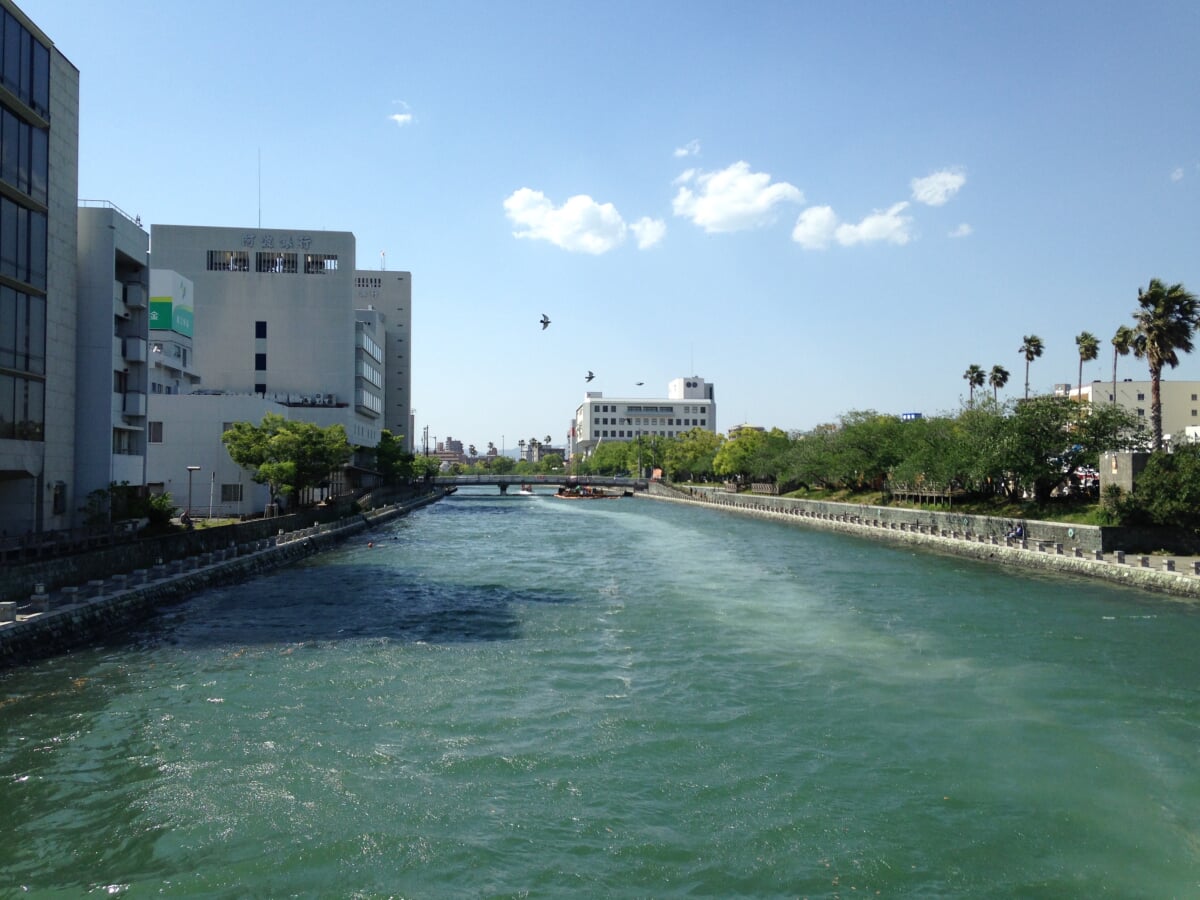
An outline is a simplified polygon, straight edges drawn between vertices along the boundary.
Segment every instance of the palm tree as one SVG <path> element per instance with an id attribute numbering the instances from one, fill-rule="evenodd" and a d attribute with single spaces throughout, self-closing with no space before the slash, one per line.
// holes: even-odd
<path id="1" fill-rule="evenodd" d="M 973 398 L 975 387 L 981 387 L 985 384 L 986 375 L 983 369 L 977 364 L 971 364 L 963 374 L 963 378 L 968 382 L 970 394 L 969 395 L 969 405 L 973 406 Z"/>
<path id="2" fill-rule="evenodd" d="M 1139 309 L 1132 314 L 1136 324 L 1136 336 L 1133 348 L 1136 356 L 1147 360 L 1150 372 L 1151 388 L 1151 424 L 1155 451 L 1162 450 L 1163 444 L 1161 396 L 1161 376 L 1164 365 L 1174 368 L 1179 363 L 1178 350 L 1188 354 L 1193 350 L 1192 335 L 1197 327 L 1198 303 L 1196 296 L 1186 291 L 1182 284 L 1167 286 L 1157 279 L 1151 279 L 1147 288 L 1138 290 Z"/>
<path id="3" fill-rule="evenodd" d="M 1023 342 L 1019 350 L 1024 356 L 1026 363 L 1025 388 L 1025 398 L 1028 399 L 1029 393 L 1029 367 L 1031 362 L 1043 354 L 1044 346 L 1042 340 L 1036 335 L 1023 336 Z"/>
<path id="4" fill-rule="evenodd" d="M 993 387 L 994 395 L 994 402 L 997 401 L 998 393 L 998 389 L 1002 388 L 1007 384 L 1010 374 L 1005 368 L 999 365 L 994 365 L 988 378 L 988 383 Z"/>
<path id="5" fill-rule="evenodd" d="M 1082 403 L 1082 371 L 1084 362 L 1094 360 L 1098 357 L 1099 341 L 1094 335 L 1087 331 L 1083 331 L 1075 338 L 1080 357 L 1079 370 L 1079 399 Z"/>
<path id="6" fill-rule="evenodd" d="M 477 454 L 475 445 L 471 444 L 468 449 L 469 449 L 469 455 L 471 458 L 475 458 Z"/>
<path id="7" fill-rule="evenodd" d="M 1126 325 L 1121 325 L 1117 329 L 1111 341 L 1113 348 L 1112 403 L 1117 403 L 1117 369 L 1118 355 L 1122 356 L 1127 355 L 1136 345 L 1138 336 L 1136 330 Z"/>
<path id="8" fill-rule="evenodd" d="M 545 437 L 544 441 L 545 445 L 549 446 L 553 444 L 552 436 L 548 434 Z"/>

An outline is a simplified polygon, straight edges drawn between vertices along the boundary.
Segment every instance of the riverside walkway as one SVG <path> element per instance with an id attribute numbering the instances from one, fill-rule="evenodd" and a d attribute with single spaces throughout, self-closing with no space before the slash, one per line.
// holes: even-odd
<path id="1" fill-rule="evenodd" d="M 767 518 L 799 525 L 912 545 L 981 560 L 1098 579 L 1191 600 L 1200 599 L 1200 557 L 1151 554 L 1130 554 L 1120 550 L 1105 552 L 1060 540 L 1032 538 L 1013 539 L 984 528 L 955 527 L 947 515 L 924 512 L 927 524 L 886 520 L 876 507 L 830 503 L 812 504 L 799 500 L 781 504 L 780 499 L 711 489 L 689 490 L 655 483 L 647 496 L 654 499 L 716 507 L 732 513 Z M 1070 535 L 1075 529 L 1048 523 L 1031 522 L 1033 532 L 1042 524 L 1046 531 L 1061 530 Z"/>

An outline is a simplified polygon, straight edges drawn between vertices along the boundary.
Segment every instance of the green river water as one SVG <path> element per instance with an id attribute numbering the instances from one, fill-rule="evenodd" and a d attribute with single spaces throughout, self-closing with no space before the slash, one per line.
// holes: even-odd
<path id="1" fill-rule="evenodd" d="M 709 509 L 646 500 L 586 501 L 509 497 L 471 488 L 298 566 L 174 605 L 149 624 L 97 646 L 0 675 L 0 896 L 257 897 L 1148 897 L 1200 897 L 1200 610 L 1187 603 L 1088 581 L 1037 575 Z"/>

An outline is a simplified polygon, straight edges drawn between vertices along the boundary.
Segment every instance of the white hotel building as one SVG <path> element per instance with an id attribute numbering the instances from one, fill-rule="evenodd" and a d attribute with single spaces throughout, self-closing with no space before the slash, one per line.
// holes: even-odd
<path id="1" fill-rule="evenodd" d="M 716 433 L 716 408 L 714 386 L 698 376 L 676 378 L 668 384 L 667 398 L 605 398 L 601 392 L 586 392 L 584 401 L 577 409 L 571 432 L 570 456 L 588 457 L 598 444 L 604 441 L 629 441 L 644 435 L 674 437 L 698 427 Z"/>
<path id="2" fill-rule="evenodd" d="M 151 230 L 152 310 L 165 329 L 151 331 L 152 348 L 179 354 L 155 363 L 156 382 L 151 385 L 147 479 L 152 492 L 168 491 L 181 508 L 191 493 L 193 514 L 211 511 L 217 515 L 260 512 L 267 505 L 266 491 L 230 460 L 220 437 L 235 420 L 258 423 L 267 412 L 324 426 L 342 424 L 351 444 L 374 449 L 385 426 L 407 436 L 408 422 L 411 273 L 355 271 L 356 245 L 353 233 L 307 230 L 154 225 Z M 405 348 L 395 359 L 388 359 L 388 346 Z"/>

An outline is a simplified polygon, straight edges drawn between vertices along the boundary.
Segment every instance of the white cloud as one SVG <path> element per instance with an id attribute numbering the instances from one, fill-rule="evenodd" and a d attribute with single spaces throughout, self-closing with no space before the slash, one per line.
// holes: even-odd
<path id="1" fill-rule="evenodd" d="M 851 246 L 862 243 L 885 242 L 904 245 L 911 239 L 912 217 L 901 215 L 909 205 L 907 201 L 902 201 L 883 211 L 877 210 L 863 219 L 857 224 L 841 223 L 832 208 L 828 206 L 809 207 L 803 211 L 797 221 L 792 233 L 792 239 L 806 249 L 815 250 L 825 249 L 832 239 L 842 246 Z"/>
<path id="2" fill-rule="evenodd" d="M 675 158 L 682 158 L 699 155 L 700 151 L 700 144 L 698 140 L 692 140 L 683 146 L 675 149 L 673 154 Z"/>
<path id="3" fill-rule="evenodd" d="M 409 104 L 402 100 L 395 100 L 392 105 L 401 107 L 403 111 L 388 116 L 388 119 L 396 123 L 398 126 L 403 127 L 411 124 L 416 120 L 410 110 Z"/>
<path id="4" fill-rule="evenodd" d="M 834 237 L 838 224 L 838 218 L 830 206 L 814 206 L 806 209 L 800 214 L 792 233 L 792 239 L 806 249 L 815 250 L 824 249 Z"/>
<path id="5" fill-rule="evenodd" d="M 966 176 L 959 170 L 943 170 L 921 178 L 915 178 L 911 180 L 912 199 L 923 204 L 933 206 L 942 206 L 957 193 L 966 182 Z"/>
<path id="6" fill-rule="evenodd" d="M 639 249 L 649 249 L 662 241 L 666 233 L 666 225 L 663 220 L 644 217 L 629 225 L 630 229 L 636 237 Z"/>
<path id="7" fill-rule="evenodd" d="M 952 238 L 961 238 L 969 236 L 973 233 L 972 227 L 967 223 L 961 223 L 947 235 Z"/>
<path id="8" fill-rule="evenodd" d="M 911 217 L 900 215 L 909 205 L 907 201 L 902 201 L 883 211 L 877 210 L 867 216 L 856 225 L 842 224 L 836 229 L 836 236 L 839 243 L 844 246 L 881 241 L 902 245 L 906 244 L 911 238 L 910 230 L 912 222 Z"/>
<path id="9" fill-rule="evenodd" d="M 602 254 L 620 245 L 625 239 L 628 227 L 615 207 L 609 203 L 598 203 L 587 195 L 576 195 L 568 199 L 562 206 L 556 207 L 542 192 L 522 187 L 504 201 L 505 214 L 518 227 L 513 233 L 515 237 L 546 241 L 568 251 Z M 643 224 L 646 220 L 641 220 L 637 227 L 646 230 Z"/>
<path id="10" fill-rule="evenodd" d="M 1181 167 L 1176 167 L 1171 173 L 1170 177 L 1173 182 L 1181 181 L 1184 177 L 1184 169 Z"/>
<path id="11" fill-rule="evenodd" d="M 748 163 L 740 161 L 723 170 L 715 172 L 688 171 L 675 180 L 681 186 L 673 202 L 674 214 L 688 218 L 707 232 L 731 232 L 764 226 L 774 220 L 774 206 L 786 202 L 802 203 L 804 198 L 801 190 L 786 182 L 771 183 L 770 174 L 751 172 Z"/>

